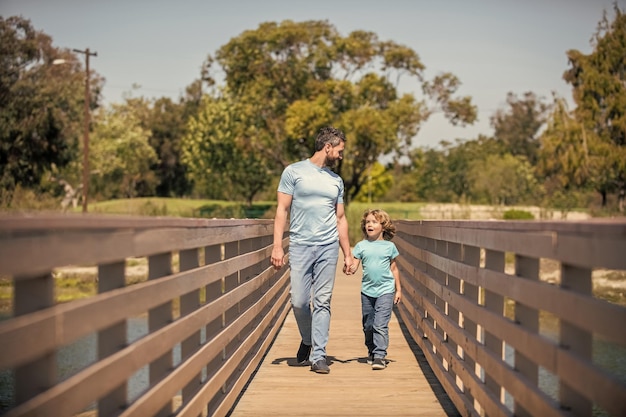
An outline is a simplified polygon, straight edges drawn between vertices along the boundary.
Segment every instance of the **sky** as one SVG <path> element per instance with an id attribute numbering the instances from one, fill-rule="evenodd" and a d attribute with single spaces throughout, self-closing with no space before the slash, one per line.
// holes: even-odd
<path id="1" fill-rule="evenodd" d="M 451 72 L 461 80 L 459 95 L 471 97 L 478 110 L 478 121 L 469 127 L 451 127 L 441 115 L 434 115 L 424 125 L 414 140 L 414 146 L 436 147 L 441 140 L 474 139 L 480 134 L 492 135 L 490 118 L 497 109 L 505 108 L 507 92 L 520 96 L 529 91 L 551 102 L 553 92 L 571 102 L 571 87 L 561 79 L 568 67 L 566 52 L 573 48 L 585 53 L 593 52 L 590 41 L 606 9 L 612 21 L 614 0 L 338 0 L 303 1 L 299 0 L 221 0 L 0 0 L 0 16 L 20 15 L 30 20 L 34 28 L 50 35 L 56 47 L 96 51 L 97 57 L 90 58 L 90 68 L 105 78 L 103 96 L 105 104 L 120 102 L 129 94 L 151 98 L 166 96 L 176 100 L 184 93 L 186 87 L 199 77 L 202 63 L 223 45 L 246 30 L 254 30 L 263 22 L 327 20 L 344 36 L 357 29 L 375 32 L 379 39 L 393 41 L 415 50 L 426 68 L 425 75 L 427 80 L 442 72 Z M 400 83 L 400 90 L 422 97 L 419 83 Z M 626 0 L 616 0 L 622 11 L 626 10 Z"/>

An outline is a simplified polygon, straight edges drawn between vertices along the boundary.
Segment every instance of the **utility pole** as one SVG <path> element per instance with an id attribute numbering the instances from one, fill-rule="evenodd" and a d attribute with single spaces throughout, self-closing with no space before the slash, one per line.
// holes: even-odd
<path id="1" fill-rule="evenodd" d="M 84 54 L 85 58 L 85 69 L 86 73 L 85 80 L 85 90 L 84 113 L 84 144 L 83 155 L 83 203 L 82 208 L 83 213 L 87 213 L 89 179 L 89 137 L 90 115 L 90 75 L 89 62 L 90 56 L 97 56 L 97 52 L 90 52 L 89 48 L 84 49 L 86 50 L 73 49 L 74 52 Z"/>

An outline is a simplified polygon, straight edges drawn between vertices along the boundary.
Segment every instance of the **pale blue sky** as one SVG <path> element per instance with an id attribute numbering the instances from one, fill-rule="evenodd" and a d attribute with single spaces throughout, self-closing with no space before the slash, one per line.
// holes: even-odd
<path id="1" fill-rule="evenodd" d="M 589 42 L 605 9 L 612 19 L 613 0 L 458 0 L 441 1 L 411 0 L 352 1 L 248 0 L 239 1 L 181 0 L 0 0 L 0 16 L 20 15 L 31 20 L 33 26 L 52 36 L 55 46 L 83 49 L 88 47 L 99 55 L 91 60 L 91 67 L 106 79 L 103 93 L 106 103 L 122 101 L 122 94 L 130 91 L 134 82 L 142 87 L 134 94 L 149 97 L 167 96 L 177 99 L 191 82 L 198 77 L 201 65 L 207 56 L 245 30 L 257 28 L 261 22 L 291 20 L 329 20 L 343 36 L 356 29 L 373 31 L 383 40 L 390 40 L 409 46 L 417 52 L 425 65 L 427 79 L 444 70 L 454 73 L 463 82 L 458 94 L 471 96 L 479 109 L 479 120 L 473 127 L 452 128 L 438 115 L 426 123 L 414 141 L 415 146 L 436 146 L 440 140 L 473 139 L 479 134 L 492 134 L 489 119 L 496 110 L 504 105 L 508 91 L 520 95 L 528 90 L 549 99 L 553 91 L 571 101 L 571 88 L 562 81 L 562 74 L 567 68 L 566 50 L 577 49 L 587 53 L 591 51 Z M 416 84 L 404 83 L 403 90 L 422 96 Z M 626 0 L 618 0 L 618 6 L 626 11 Z"/>

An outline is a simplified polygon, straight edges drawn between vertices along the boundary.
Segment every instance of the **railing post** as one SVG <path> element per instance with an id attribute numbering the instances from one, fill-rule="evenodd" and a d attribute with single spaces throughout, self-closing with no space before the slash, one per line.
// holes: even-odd
<path id="1" fill-rule="evenodd" d="M 125 319 L 98 333 L 98 359 L 99 361 L 115 353 L 125 347 L 126 343 L 127 323 Z M 100 265 L 98 267 L 98 293 L 102 293 L 126 286 L 125 285 L 125 262 L 121 261 L 116 263 Z M 116 415 L 125 407 L 127 400 L 127 382 L 126 381 L 98 401 L 98 415 L 103 416 Z"/>
<path id="2" fill-rule="evenodd" d="M 447 254 L 447 245 L 445 241 L 441 240 L 432 240 L 431 242 L 432 246 L 431 251 L 444 258 Z M 431 267 L 431 275 L 435 281 L 443 287 L 446 287 L 446 274 L 437 268 Z M 437 309 L 445 316 L 447 313 L 447 303 L 443 301 L 443 299 L 436 294 L 433 293 L 434 303 Z M 435 326 L 434 330 L 441 335 L 442 340 L 447 341 L 447 336 L 444 331 L 442 326 L 435 321 Z M 436 352 L 439 359 L 444 365 L 445 369 L 449 372 L 449 365 L 443 356 L 441 352 Z"/>
<path id="3" fill-rule="evenodd" d="M 196 289 L 180 297 L 180 316 L 183 317 L 193 312 L 198 308 L 200 301 L 200 290 Z M 179 252 L 180 270 L 182 272 L 198 268 L 199 264 L 198 249 L 188 249 Z M 200 331 L 198 330 L 186 339 L 181 342 L 181 362 L 183 362 L 193 354 L 197 350 L 200 345 Z M 200 373 L 190 380 L 188 384 L 183 387 L 182 392 L 182 404 L 187 403 L 200 388 L 201 380 Z"/>
<path id="4" fill-rule="evenodd" d="M 260 263 L 256 263 L 240 271 L 240 284 L 243 284 L 258 275 L 262 270 Z M 251 252 L 260 247 L 261 242 L 261 238 L 250 238 L 240 241 L 239 249 L 241 254 Z M 257 291 L 241 301 L 239 304 L 240 308 L 240 312 L 249 308 L 254 302 L 254 300 L 259 299 L 264 290 L 261 286 Z M 252 321 L 242 333 L 244 333 L 243 337 L 253 331 L 262 319 L 262 314 L 254 321 Z"/>
<path id="5" fill-rule="evenodd" d="M 56 352 L 52 352 L 32 362 L 15 368 L 15 399 L 17 405 L 25 402 L 33 397 L 50 388 L 56 383 Z M 37 277 L 14 277 L 14 316 L 23 315 L 55 305 L 54 286 L 54 278 L 51 272 Z"/>
<path id="6" fill-rule="evenodd" d="M 463 245 L 463 263 L 477 267 L 480 267 L 480 257 L 481 249 L 475 246 Z M 479 289 L 476 285 L 470 284 L 466 281 L 462 281 L 463 295 L 472 303 L 478 305 L 479 303 Z M 462 321 L 466 332 L 473 340 L 477 340 L 478 334 L 478 327 L 475 321 L 463 316 Z M 476 373 L 476 362 L 474 358 L 464 354 L 464 360 L 467 365 L 466 367 L 469 372 Z M 465 395 L 476 408 L 476 403 L 472 394 L 464 390 Z"/>
<path id="7" fill-rule="evenodd" d="M 205 266 L 214 263 L 224 260 L 224 252 L 222 243 L 206 247 L 205 246 L 204 257 Z M 205 286 L 206 303 L 216 300 L 224 293 L 224 282 L 223 278 Z M 214 338 L 222 329 L 224 325 L 224 313 L 219 317 L 214 320 L 205 326 L 205 343 Z M 223 356 L 218 355 L 207 363 L 204 382 L 213 376 L 223 360 Z M 205 407 L 205 412 L 210 415 L 214 404 L 209 403 Z"/>
<path id="8" fill-rule="evenodd" d="M 577 327 L 569 323 L 565 319 L 560 319 L 560 340 L 561 346 L 570 350 L 587 361 L 592 362 L 592 334 Z M 576 267 L 571 265 L 563 264 L 561 270 L 561 286 L 567 288 L 568 290 L 587 295 L 592 294 L 592 274 L 590 269 Z M 561 407 L 571 410 L 574 415 L 592 415 L 592 405 L 590 401 L 570 388 L 570 387 L 561 381 L 559 383 L 559 396 Z"/>
<path id="9" fill-rule="evenodd" d="M 149 310 L 148 319 L 148 331 L 152 333 L 169 324 L 173 319 L 172 302 L 168 301 L 163 304 Z M 172 271 L 171 260 L 171 253 L 162 253 L 164 254 L 153 255 L 148 258 L 149 269 L 148 280 L 157 279 L 164 276 L 171 275 Z M 164 376 L 170 371 L 173 365 L 172 360 L 172 352 L 170 351 L 151 363 L 149 367 L 149 377 L 150 387 L 161 381 Z M 165 417 L 171 415 L 171 400 L 157 413 L 157 417 Z"/>
<path id="10" fill-rule="evenodd" d="M 539 314 L 537 310 L 518 302 L 515 302 L 515 321 L 526 330 L 531 333 L 539 334 Z M 539 281 L 539 259 L 522 256 L 515 254 L 515 275 L 521 278 Z M 515 369 L 527 378 L 534 386 L 538 386 L 538 365 L 532 359 L 527 357 L 516 349 L 514 358 L 515 362 Z M 532 415 L 524 409 L 523 404 L 516 400 L 514 406 L 514 412 L 516 416 L 530 417 Z"/>
<path id="11" fill-rule="evenodd" d="M 452 260 L 459 262 L 462 261 L 462 247 L 459 243 L 448 242 L 448 252 L 447 257 Z M 453 275 L 447 275 L 447 285 L 450 290 L 457 294 L 461 295 L 461 280 Z M 450 304 L 446 303 L 447 309 L 447 313 L 451 320 L 460 327 L 462 327 L 459 310 Z M 449 339 L 448 341 L 451 351 L 456 353 L 457 356 L 461 359 L 465 356 L 462 347 L 458 346 L 457 342 L 453 339 Z M 463 390 L 463 382 L 456 374 L 453 368 L 450 372 L 456 380 L 456 384 L 459 389 Z"/>
<path id="12" fill-rule="evenodd" d="M 224 293 L 231 291 L 240 285 L 240 271 L 238 271 L 224 278 Z M 224 255 L 225 259 L 233 258 L 240 254 L 240 241 L 235 241 L 224 244 Z M 226 326 L 228 325 L 239 316 L 240 310 L 240 303 L 238 303 L 224 313 L 223 318 L 223 325 Z M 240 335 L 238 335 L 223 349 L 223 360 L 226 360 L 232 353 L 241 340 Z M 232 382 L 228 379 L 222 387 L 222 393 L 226 395 Z"/>
<path id="13" fill-rule="evenodd" d="M 497 272 L 505 272 L 505 253 L 487 249 L 485 253 L 485 269 Z M 501 316 L 504 316 L 504 297 L 501 295 L 489 290 L 485 290 L 485 295 L 484 304 L 486 309 Z M 494 354 L 499 358 L 504 360 L 503 353 L 503 341 L 484 328 L 484 344 L 486 349 Z M 502 402 L 504 402 L 504 394 L 500 386 L 491 375 L 485 373 L 485 386 Z"/>
<path id="14" fill-rule="evenodd" d="M 438 298 L 429 288 L 424 287 L 424 299 L 432 301 L 433 305 L 436 306 L 439 304 L 437 302 Z M 428 252 L 434 253 L 436 249 L 436 244 L 434 239 L 426 238 L 424 242 L 424 249 Z M 437 323 L 434 318 L 434 314 L 430 313 L 429 312 L 427 307 L 425 307 L 425 313 L 424 317 L 426 321 L 430 322 L 432 328 L 436 331 L 437 327 Z M 433 266 L 428 263 L 423 264 L 425 268 L 424 272 L 429 276 L 434 276 L 435 272 Z M 433 352 L 437 355 L 439 355 L 433 343 Z"/>

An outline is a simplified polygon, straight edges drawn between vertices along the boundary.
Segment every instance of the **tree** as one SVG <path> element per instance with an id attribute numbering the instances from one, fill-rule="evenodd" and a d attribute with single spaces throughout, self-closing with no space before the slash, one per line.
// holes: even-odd
<path id="1" fill-rule="evenodd" d="M 562 99 L 556 99 L 554 110 L 550 117 L 548 126 L 541 138 L 541 147 L 538 167 L 541 175 L 549 181 L 558 184 L 558 188 L 566 191 L 585 187 L 589 182 L 591 165 L 588 139 L 581 124 L 568 111 L 566 102 Z"/>
<path id="2" fill-rule="evenodd" d="M 505 147 L 500 141 L 481 135 L 477 139 L 468 141 L 455 140 L 455 142 L 440 141 L 440 149 L 433 149 L 415 148 L 410 154 L 410 165 L 402 170 L 394 173 L 394 178 L 401 183 L 401 190 L 395 189 L 394 194 L 398 200 L 405 201 L 469 202 L 477 198 L 472 192 L 472 185 L 469 173 L 473 164 L 483 163 L 489 155 L 503 155 Z"/>
<path id="3" fill-rule="evenodd" d="M 508 109 L 498 109 L 491 118 L 491 124 L 494 129 L 494 137 L 505 145 L 505 151 L 514 156 L 523 156 L 533 165 L 536 163 L 539 144 L 538 138 L 540 130 L 546 122 L 546 113 L 550 107 L 545 103 L 532 92 L 527 92 L 521 99 L 512 93 L 508 93 L 507 98 Z"/>
<path id="4" fill-rule="evenodd" d="M 363 181 L 364 185 L 361 189 L 360 193 L 355 196 L 354 201 L 365 202 L 379 201 L 385 195 L 392 185 L 394 180 L 392 175 L 382 164 L 375 162 L 366 174 L 366 177 Z"/>
<path id="5" fill-rule="evenodd" d="M 134 112 L 143 129 L 150 132 L 150 143 L 157 155 L 157 159 L 151 168 L 158 180 L 156 190 L 151 191 L 157 195 L 164 197 L 184 196 L 190 193 L 192 188 L 191 184 L 188 180 L 185 167 L 181 160 L 181 141 L 186 132 L 188 119 L 187 102 L 185 97 L 181 97 L 180 102 L 175 102 L 169 98 L 165 97 L 149 100 L 143 97 L 132 97 L 128 93 L 125 98 L 125 104 L 129 110 Z M 138 190 L 140 194 L 146 194 L 143 185 L 139 183 Z M 187 87 L 189 91 L 193 87 Z M 197 111 L 195 105 L 193 111 Z"/>
<path id="6" fill-rule="evenodd" d="M 154 191 L 157 181 L 150 167 L 157 162 L 157 155 L 149 143 L 150 133 L 141 127 L 140 122 L 132 108 L 127 105 L 113 105 L 97 114 L 95 128 L 91 136 L 90 165 L 93 169 L 92 182 L 95 183 L 94 191 L 99 193 L 105 198 L 131 198 L 137 196 L 137 188 L 140 183 Z"/>
<path id="7" fill-rule="evenodd" d="M 426 201 L 451 202 L 455 200 L 453 191 L 450 187 L 450 173 L 447 163 L 447 157 L 444 151 L 433 149 L 416 148 L 411 152 L 410 157 L 411 163 L 401 180 L 402 187 L 404 195 L 400 201 Z"/>
<path id="8" fill-rule="evenodd" d="M 18 185 L 28 188 L 37 188 L 48 172 L 55 171 L 55 176 L 66 176 L 65 180 L 76 183 L 79 171 L 73 172 L 71 163 L 77 160 L 81 147 L 79 140 L 83 126 L 84 72 L 77 57 L 69 51 L 53 47 L 51 38 L 42 32 L 36 31 L 26 19 L 19 17 L 0 17 L 0 124 L 0 187 L 4 190 L 11 190 Z M 101 79 L 95 73 L 92 79 L 92 106 L 97 108 Z M 67 62 L 63 65 L 53 65 L 53 60 L 61 57 Z"/>
<path id="9" fill-rule="evenodd" d="M 614 7 L 615 17 L 611 22 L 605 12 L 592 41 L 593 52 L 587 55 L 575 50 L 568 50 L 569 68 L 562 77 L 573 87 L 573 97 L 576 104 L 574 115 L 580 126 L 580 135 L 585 135 L 588 146 L 587 150 L 590 162 L 589 168 L 587 181 L 602 195 L 602 206 L 606 206 L 608 193 L 618 193 L 620 210 L 624 211 L 624 199 L 626 195 L 626 16 L 615 3 Z"/>
<path id="10" fill-rule="evenodd" d="M 454 98 L 460 83 L 452 74 L 440 74 L 431 81 L 425 81 L 423 76 L 424 66 L 414 50 L 390 41 L 380 41 L 375 33 L 359 30 L 342 37 L 331 24 L 325 21 L 263 23 L 255 30 L 249 30 L 232 39 L 207 60 L 207 69 L 218 64 L 225 75 L 226 89 L 221 91 L 230 96 L 229 102 L 236 103 L 237 118 L 244 119 L 246 128 L 237 146 L 244 145 L 276 176 L 288 164 L 311 154 L 315 135 L 320 127 L 331 124 L 344 130 L 348 137 L 346 154 L 351 155 L 335 168 L 346 184 L 346 201 L 355 198 L 361 190 L 370 168 L 382 155 L 399 156 L 408 153 L 414 138 L 433 112 L 442 111 L 454 124 L 474 123 L 477 111 L 468 97 Z M 418 99 L 411 94 L 399 95 L 397 89 L 400 76 L 409 76 L 422 83 L 424 96 Z M 233 113 L 234 107 L 225 106 L 224 111 Z"/>
<path id="11" fill-rule="evenodd" d="M 267 186 L 271 178 L 265 160 L 247 143 L 249 137 L 253 135 L 245 119 L 240 118 L 245 114 L 236 103 L 229 101 L 230 96 L 226 95 L 220 98 L 205 97 L 198 116 L 190 120 L 188 130 L 182 141 L 182 161 L 186 165 L 189 178 L 195 185 L 195 192 L 208 198 L 232 200 L 238 198 L 244 199 L 250 206 L 256 194 Z"/>
<path id="12" fill-rule="evenodd" d="M 475 201 L 477 196 L 472 193 L 472 183 L 469 175 L 472 165 L 476 164 L 480 161 L 484 162 L 490 155 L 502 155 L 506 153 L 506 147 L 502 142 L 490 137 L 479 135 L 479 137 L 473 140 L 465 141 L 457 140 L 453 143 L 444 141 L 440 142 L 444 159 L 445 171 L 445 183 L 440 186 L 445 187 L 449 196 L 446 201 L 457 202 L 468 202 Z M 424 175 L 425 179 L 431 175 L 428 171 Z"/>
<path id="13" fill-rule="evenodd" d="M 472 190 L 472 195 L 478 196 L 484 203 L 508 205 L 532 202 L 541 191 L 536 179 L 533 166 L 522 156 L 514 156 L 510 154 L 498 155 L 493 154 L 486 157 L 485 161 L 476 161 L 471 164 L 468 175 Z"/>

